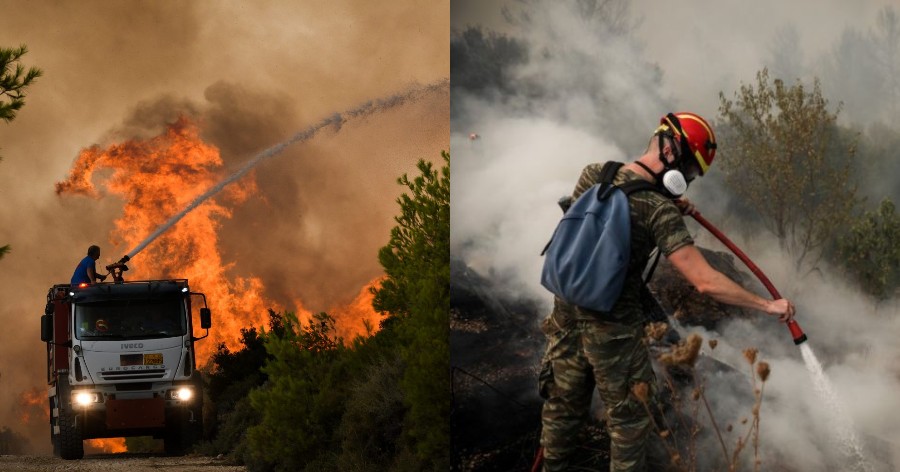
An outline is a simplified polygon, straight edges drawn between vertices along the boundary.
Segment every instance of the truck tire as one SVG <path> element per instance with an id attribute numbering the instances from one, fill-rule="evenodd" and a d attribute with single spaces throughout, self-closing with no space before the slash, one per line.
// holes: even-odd
<path id="1" fill-rule="evenodd" d="M 56 424 L 56 420 L 53 415 L 54 407 L 56 403 L 56 397 L 51 397 L 53 398 L 48 398 L 50 416 L 49 423 L 49 427 L 50 439 L 52 447 L 52 452 L 54 456 L 59 457 L 60 455 L 60 449 L 58 437 L 54 433 L 54 425 Z"/>
<path id="2" fill-rule="evenodd" d="M 56 450 L 58 445 L 59 456 L 63 459 L 68 460 L 74 460 L 83 459 L 84 453 L 82 431 L 78 424 L 74 408 L 70 403 L 70 390 L 67 380 L 61 379 L 58 384 L 57 395 L 54 399 L 58 413 L 55 424 L 59 429 L 59 433 L 56 437 L 54 448 Z"/>
<path id="3" fill-rule="evenodd" d="M 178 456 L 185 455 L 193 447 L 195 439 L 194 429 L 194 425 L 189 422 L 190 416 L 187 410 L 174 412 L 167 420 L 167 426 L 164 438 L 164 450 L 167 455 Z"/>

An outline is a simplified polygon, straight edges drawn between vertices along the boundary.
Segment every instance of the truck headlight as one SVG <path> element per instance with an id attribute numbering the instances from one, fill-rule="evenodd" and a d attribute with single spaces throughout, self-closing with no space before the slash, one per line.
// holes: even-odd
<path id="1" fill-rule="evenodd" d="M 176 390 L 169 390 L 167 393 L 167 397 L 174 400 L 185 401 L 189 401 L 193 396 L 193 390 L 187 387 L 182 387 Z"/>
<path id="2" fill-rule="evenodd" d="M 74 400 L 77 405 L 85 407 L 89 405 L 98 401 L 98 396 L 96 393 L 88 392 L 79 392 L 74 394 Z"/>

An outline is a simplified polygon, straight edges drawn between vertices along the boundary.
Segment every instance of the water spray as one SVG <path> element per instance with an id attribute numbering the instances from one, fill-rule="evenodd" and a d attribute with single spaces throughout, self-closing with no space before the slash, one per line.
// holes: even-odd
<path id="1" fill-rule="evenodd" d="M 795 344 L 799 345 L 802 357 L 813 382 L 814 389 L 829 407 L 833 428 L 848 457 L 853 461 L 852 471 L 871 472 L 871 467 L 865 457 L 861 443 L 857 437 L 849 415 L 845 412 L 831 383 L 818 360 L 809 345 L 804 343 L 808 338 L 797 322 L 792 319 L 787 324 Z M 690 215 L 715 236 L 733 252 L 758 278 L 775 300 L 782 298 L 777 290 L 757 266 L 730 240 L 696 211 Z"/>
<path id="2" fill-rule="evenodd" d="M 117 281 L 121 281 L 121 272 L 128 269 L 125 263 L 132 258 L 163 233 L 206 200 L 218 193 L 228 185 L 241 178 L 262 161 L 280 154 L 289 146 L 307 141 L 317 135 L 319 131 L 327 127 L 333 127 L 338 132 L 344 124 L 351 120 L 363 118 L 401 106 L 408 103 L 417 101 L 431 94 L 449 88 L 449 79 L 445 79 L 423 86 L 413 86 L 399 93 L 374 100 L 367 101 L 341 113 L 336 113 L 297 133 L 288 139 L 257 154 L 227 178 L 212 187 L 196 198 L 182 210 L 170 218 L 116 263 L 106 267 Z"/>
<path id="3" fill-rule="evenodd" d="M 766 288 L 775 300 L 783 298 L 771 282 L 766 276 L 749 258 L 744 252 L 740 249 L 728 238 L 695 210 L 691 215 L 694 219 L 704 227 L 732 251 L 757 277 Z M 792 319 L 786 322 L 795 345 L 799 345 L 807 341 L 807 337 L 796 321 Z"/>

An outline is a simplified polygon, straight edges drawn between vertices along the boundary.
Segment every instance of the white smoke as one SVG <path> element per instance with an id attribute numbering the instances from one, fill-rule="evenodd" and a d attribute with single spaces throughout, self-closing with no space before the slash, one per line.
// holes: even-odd
<path id="1" fill-rule="evenodd" d="M 504 27 L 505 32 L 528 41 L 530 54 L 527 65 L 512 72 L 511 82 L 523 87 L 517 96 L 502 101 L 468 97 L 460 101 L 466 120 L 451 123 L 454 162 L 451 202 L 451 252 L 519 298 L 537 298 L 548 308 L 551 298 L 539 284 L 541 260 L 539 255 L 561 214 L 555 200 L 571 191 L 582 168 L 588 163 L 610 160 L 628 161 L 641 154 L 659 116 L 674 110 L 694 111 L 715 120 L 720 90 L 728 97 L 742 84 L 752 81 L 772 43 L 764 32 L 798 21 L 801 38 L 817 27 L 823 9 L 832 8 L 828 24 L 840 23 L 843 6 L 827 3 L 812 16 L 799 14 L 796 7 L 783 19 L 774 5 L 755 6 L 741 1 L 742 18 L 766 17 L 770 21 L 754 34 L 737 22 L 728 6 L 716 5 L 717 18 L 697 14 L 699 5 L 668 5 L 664 11 L 675 11 L 667 22 L 656 3 L 636 32 L 650 41 L 648 50 L 662 70 L 648 66 L 641 45 L 633 39 L 612 39 L 601 23 L 587 22 L 562 2 L 536 4 L 526 28 Z M 784 295 L 797 303 L 799 321 L 849 417 L 869 464 L 876 470 L 889 470 L 892 463 L 900 463 L 900 414 L 900 370 L 896 367 L 900 354 L 900 315 L 896 299 L 877 306 L 823 266 L 813 274 L 796 274 L 791 257 L 780 252 L 778 242 L 762 234 L 732 234 L 729 223 L 742 217 L 724 213 L 726 196 L 714 166 L 712 174 L 694 184 L 687 194 L 711 221 L 726 232 L 763 270 Z M 850 470 L 853 460 L 843 455 L 827 403 L 817 395 L 799 352 L 785 326 L 759 313 L 755 318 L 722 324 L 718 333 L 692 329 L 720 342 L 715 351 L 705 346 L 705 354 L 740 370 L 736 382 L 708 379 L 708 394 L 719 424 L 735 426 L 725 439 L 732 451 L 744 417 L 751 416 L 752 391 L 749 367 L 741 351 L 753 346 L 772 367 L 761 410 L 761 456 L 768 469 L 777 465 L 792 470 Z M 694 223 L 688 224 L 702 246 L 726 251 Z M 841 31 L 837 26 L 830 31 L 815 30 L 816 46 L 836 41 Z M 875 11 L 881 2 L 861 2 L 863 11 Z M 715 43 L 708 39 L 717 32 L 729 41 Z M 751 465 L 752 447 L 743 454 L 745 466 Z M 548 93 L 529 95 L 536 83 Z M 721 454 L 717 443 L 704 454 Z M 692 40 L 679 42 L 677 32 Z M 681 98 L 669 104 L 668 95 Z M 474 131 L 481 139 L 467 139 Z M 747 43 L 750 51 L 735 47 Z M 659 83 L 649 79 L 659 73 Z"/>

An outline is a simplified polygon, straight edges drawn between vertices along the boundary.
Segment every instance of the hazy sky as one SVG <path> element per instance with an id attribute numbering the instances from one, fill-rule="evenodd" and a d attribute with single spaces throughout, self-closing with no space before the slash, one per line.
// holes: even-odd
<path id="1" fill-rule="evenodd" d="M 0 322 L 15 329 L 15 340 L 4 336 L 0 354 L 0 405 L 0 426 L 11 425 L 19 390 L 44 384 L 44 349 L 37 326 L 48 287 L 66 282 L 90 244 L 100 244 L 104 250 L 97 267 L 113 262 L 131 248 L 112 246 L 112 222 L 121 214 L 122 202 L 113 197 L 56 196 L 53 183 L 64 179 L 79 151 L 92 145 L 106 146 L 132 136 L 154 136 L 179 114 L 185 113 L 200 121 L 201 138 L 220 149 L 226 173 L 256 153 L 333 114 L 410 87 L 445 80 L 449 75 L 449 6 L 447 1 L 415 0 L 384 2 L 345 0 L 327 2 L 115 1 L 63 2 L 58 1 L 6 2 L 0 20 L 0 47 L 29 46 L 23 63 L 43 68 L 44 74 L 29 90 L 25 105 L 14 122 L 0 125 L 0 245 L 11 244 L 13 249 L 0 263 Z M 417 159 L 440 160 L 440 151 L 449 148 L 449 102 L 446 90 L 395 110 L 346 125 L 338 132 L 330 131 L 261 165 L 254 174 L 258 190 L 221 223 L 220 248 L 229 274 L 261 278 L 267 298 L 287 306 L 298 300 L 311 310 L 324 310 L 351 301 L 365 284 L 381 274 L 376 250 L 387 242 L 398 207 L 394 201 L 403 189 L 395 181 L 404 172 L 414 173 Z M 154 264 L 137 256 L 133 262 L 146 269 Z"/>
<path id="2" fill-rule="evenodd" d="M 886 6 L 898 4 L 893 0 L 796 0 L 787 2 L 776 0 L 747 1 L 739 0 L 690 0 L 675 2 L 663 2 L 651 0 L 631 0 L 631 17 L 641 20 L 635 32 L 637 37 L 646 47 L 645 59 L 658 64 L 663 72 L 664 89 L 683 106 L 701 114 L 714 115 L 717 111 L 719 90 L 732 91 L 742 82 L 751 81 L 769 52 L 774 34 L 780 28 L 795 26 L 799 34 L 801 49 L 809 60 L 830 51 L 847 26 L 866 31 L 874 25 L 878 11 Z M 462 29 L 469 25 L 482 25 L 500 32 L 513 32 L 501 13 L 502 6 L 518 2 L 507 0 L 451 0 L 451 28 Z"/>

